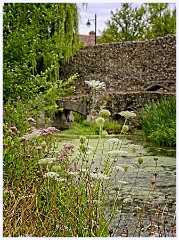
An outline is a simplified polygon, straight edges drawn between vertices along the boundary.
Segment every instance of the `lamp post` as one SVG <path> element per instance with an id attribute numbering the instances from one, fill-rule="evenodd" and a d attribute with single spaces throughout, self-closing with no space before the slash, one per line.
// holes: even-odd
<path id="1" fill-rule="evenodd" d="M 91 23 L 89 22 L 94 21 L 95 25 L 95 45 L 96 43 L 96 33 L 97 21 L 97 17 L 95 13 L 95 18 L 93 19 L 88 19 L 88 22 L 86 24 L 89 28 L 91 25 Z"/>

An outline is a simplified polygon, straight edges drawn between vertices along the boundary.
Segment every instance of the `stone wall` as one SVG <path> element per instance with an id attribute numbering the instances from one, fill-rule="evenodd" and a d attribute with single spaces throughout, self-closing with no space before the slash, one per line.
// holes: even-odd
<path id="1" fill-rule="evenodd" d="M 86 80 L 94 80 L 105 81 L 107 88 L 107 92 L 116 91 L 120 92 L 139 91 L 145 91 L 148 86 L 157 83 L 164 84 L 171 92 L 175 92 L 176 78 L 176 35 L 167 35 L 167 36 L 158 38 L 152 41 L 136 42 L 121 42 L 106 44 L 99 44 L 92 46 L 84 47 L 86 48 L 80 50 L 67 65 L 60 68 L 60 78 L 64 79 L 75 73 L 79 73 L 79 78 L 75 81 L 76 89 L 76 94 L 80 94 L 88 92 L 88 88 L 84 82 Z"/>

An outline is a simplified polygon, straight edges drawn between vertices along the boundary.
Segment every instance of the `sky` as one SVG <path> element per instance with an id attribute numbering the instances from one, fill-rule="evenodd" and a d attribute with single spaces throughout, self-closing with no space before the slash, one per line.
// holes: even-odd
<path id="1" fill-rule="evenodd" d="M 79 11 L 80 15 L 79 24 L 79 33 L 82 34 L 88 35 L 90 31 L 94 31 L 95 29 L 95 25 L 93 20 L 95 17 L 95 13 L 97 16 L 97 35 L 100 35 L 100 31 L 103 31 L 106 26 L 105 22 L 109 19 L 110 19 L 111 15 L 110 13 L 112 9 L 114 11 L 120 7 L 120 3 L 88 3 L 88 7 L 87 8 L 82 6 L 82 3 L 78 3 Z M 91 20 L 91 25 L 89 28 L 86 24 L 89 18 Z"/>
<path id="2" fill-rule="evenodd" d="M 97 36 L 101 35 L 100 32 L 107 28 L 107 25 L 104 23 L 111 18 L 111 11 L 116 11 L 116 9 L 120 9 L 120 1 L 117 3 L 93 3 L 92 2 L 88 3 L 88 7 L 87 8 L 82 6 L 82 3 L 77 3 L 79 10 L 80 15 L 79 24 L 79 34 L 81 34 L 88 35 L 90 31 L 95 31 L 95 26 L 94 22 L 95 14 L 97 15 Z M 86 24 L 88 20 L 89 19 L 93 21 L 90 21 L 91 25 L 89 28 Z M 137 4 L 138 6 L 137 2 L 134 1 L 136 6 Z"/>

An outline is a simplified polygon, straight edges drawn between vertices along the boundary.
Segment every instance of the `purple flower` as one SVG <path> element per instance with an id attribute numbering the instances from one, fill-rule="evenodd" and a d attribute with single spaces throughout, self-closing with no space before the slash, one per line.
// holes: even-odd
<path id="1" fill-rule="evenodd" d="M 25 151 L 26 152 L 30 152 L 30 148 L 26 148 Z"/>
<path id="2" fill-rule="evenodd" d="M 67 150 L 72 150 L 75 146 L 75 145 L 70 143 L 66 143 L 65 145 L 64 143 L 64 148 Z"/>

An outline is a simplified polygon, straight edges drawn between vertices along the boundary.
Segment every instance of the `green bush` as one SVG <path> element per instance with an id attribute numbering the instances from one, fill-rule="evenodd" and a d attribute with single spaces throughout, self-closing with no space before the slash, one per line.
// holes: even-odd
<path id="1" fill-rule="evenodd" d="M 104 130 L 105 130 L 110 134 L 111 133 L 115 134 L 119 134 L 121 130 L 121 124 L 120 126 L 119 122 L 115 121 L 111 121 L 109 122 L 105 122 L 104 126 Z"/>
<path id="2" fill-rule="evenodd" d="M 176 97 L 172 97 L 167 99 L 162 99 L 156 103 L 152 102 L 145 106 L 144 110 L 141 112 L 140 117 L 141 122 L 142 130 L 146 139 L 157 144 L 157 145 L 168 146 L 175 146 L 176 144 Z"/>

